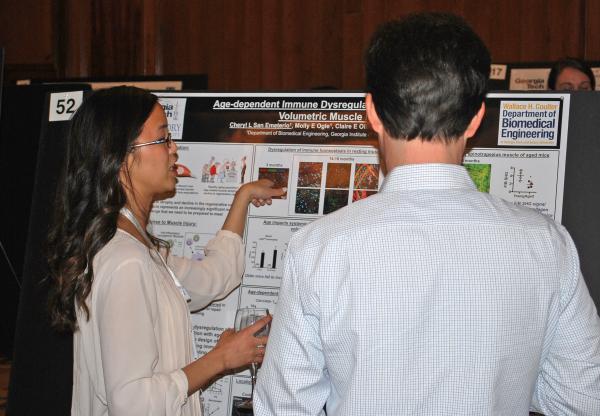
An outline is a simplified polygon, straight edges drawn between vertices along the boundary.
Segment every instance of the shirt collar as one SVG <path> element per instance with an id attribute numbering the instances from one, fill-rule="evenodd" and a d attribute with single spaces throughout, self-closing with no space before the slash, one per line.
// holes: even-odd
<path id="1" fill-rule="evenodd" d="M 403 190 L 434 189 L 442 189 L 459 188 L 477 190 L 475 185 L 464 167 L 460 165 L 431 163 L 432 164 L 423 164 L 403 165 L 395 167 L 386 177 L 382 185 L 380 192 L 391 192 Z"/>

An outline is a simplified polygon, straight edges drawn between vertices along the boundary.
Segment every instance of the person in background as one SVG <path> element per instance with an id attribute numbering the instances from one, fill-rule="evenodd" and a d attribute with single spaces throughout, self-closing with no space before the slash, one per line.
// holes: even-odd
<path id="1" fill-rule="evenodd" d="M 574 90 L 591 91 L 595 90 L 595 77 L 591 69 L 584 61 L 574 58 L 565 58 L 556 62 L 549 73 L 548 82 L 548 89 L 553 90 Z"/>
<path id="2" fill-rule="evenodd" d="M 371 126 L 378 135 L 380 155 L 387 175 L 379 193 L 343 208 L 302 228 L 291 237 L 270 337 L 255 394 L 255 416 L 347 415 L 526 415 L 532 409 L 549 415 L 600 415 L 600 319 L 580 271 L 577 249 L 567 231 L 551 218 L 477 190 L 462 163 L 467 141 L 476 133 L 485 112 L 484 102 L 490 68 L 490 54 L 481 40 L 461 18 L 443 14 L 420 14 L 383 25 L 372 38 L 366 56 L 366 110 Z"/>
<path id="3" fill-rule="evenodd" d="M 282 192 L 267 181 L 250 182 L 238 189 L 222 228 L 206 247 L 206 258 L 199 262 L 170 255 L 167 244 L 148 232 L 149 215 L 155 201 L 174 195 L 177 181 L 177 146 L 171 139 L 165 114 L 156 97 L 147 91 L 131 87 L 118 87 L 95 92 L 85 100 L 72 119 L 68 139 L 67 163 L 56 204 L 56 214 L 49 240 L 49 259 L 51 287 L 50 307 L 53 324 L 58 328 L 74 331 L 74 349 L 72 414 L 89 416 L 110 415 L 200 415 L 202 411 L 198 391 L 223 372 L 262 360 L 266 337 L 253 337 L 269 321 L 268 317 L 237 333 L 226 329 L 214 348 L 201 358 L 194 359 L 189 309 L 200 309 L 216 299 L 223 298 L 240 284 L 244 261 L 243 233 L 248 204 L 263 205 Z"/>

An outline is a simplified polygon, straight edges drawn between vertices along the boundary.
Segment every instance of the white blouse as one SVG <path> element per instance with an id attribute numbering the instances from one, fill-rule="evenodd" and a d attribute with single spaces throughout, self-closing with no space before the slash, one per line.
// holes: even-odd
<path id="1" fill-rule="evenodd" d="M 94 276 L 91 292 L 86 301 L 91 316 L 88 321 L 83 310 L 77 309 L 78 330 L 74 335 L 74 353 L 72 415 L 90 416 L 111 415 L 201 415 L 198 393 L 187 396 L 188 382 L 182 368 L 193 361 L 190 317 L 187 304 L 159 259 L 152 256 L 148 248 L 125 231 L 118 229 L 114 237 L 98 253 L 93 260 Z M 214 300 L 224 297 L 240 284 L 244 265 L 244 249 L 241 238 L 235 233 L 221 230 L 206 246 L 206 258 L 199 262 L 170 255 L 166 261 L 192 297 L 190 308 L 194 310 L 202 308 Z"/>

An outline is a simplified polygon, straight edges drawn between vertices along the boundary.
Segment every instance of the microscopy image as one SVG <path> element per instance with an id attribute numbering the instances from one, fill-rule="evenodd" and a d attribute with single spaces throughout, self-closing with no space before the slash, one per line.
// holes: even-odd
<path id="1" fill-rule="evenodd" d="M 490 188 L 491 172 L 491 164 L 478 164 L 464 163 L 463 165 L 466 169 L 471 178 L 480 192 L 489 193 Z"/>
<path id="2" fill-rule="evenodd" d="M 248 402 L 248 398 L 245 397 L 233 396 L 233 403 L 232 407 L 231 416 L 252 416 L 253 412 L 251 406 L 249 409 L 246 403 Z M 213 413 L 206 412 L 206 414 L 211 414 Z"/>
<path id="3" fill-rule="evenodd" d="M 340 188 L 349 189 L 350 183 L 351 163 L 328 163 L 327 168 L 326 184 L 326 188 Z"/>
<path id="4" fill-rule="evenodd" d="M 320 193 L 320 189 L 297 189 L 296 195 L 295 212 L 303 214 L 318 214 L 319 210 Z"/>
<path id="5" fill-rule="evenodd" d="M 342 190 L 328 189 L 325 191 L 324 202 L 324 206 L 323 213 L 328 214 L 337 210 L 347 205 L 348 203 L 348 190 Z"/>
<path id="6" fill-rule="evenodd" d="M 379 182 L 379 164 L 356 164 L 354 178 L 354 189 L 373 189 L 377 190 Z"/>
<path id="7" fill-rule="evenodd" d="M 322 162 L 300 162 L 299 165 L 298 181 L 297 186 L 300 187 L 320 187 L 321 185 L 323 164 Z"/>
<path id="8" fill-rule="evenodd" d="M 354 190 L 352 197 L 352 202 L 356 202 L 357 201 L 368 197 L 369 196 L 377 193 L 377 191 L 361 190 Z"/>
<path id="9" fill-rule="evenodd" d="M 272 168 L 260 167 L 259 172 L 258 179 L 269 179 L 274 183 L 274 187 L 277 188 L 288 187 L 289 169 L 287 168 Z M 287 192 L 281 196 L 272 197 L 274 199 L 287 199 Z"/>

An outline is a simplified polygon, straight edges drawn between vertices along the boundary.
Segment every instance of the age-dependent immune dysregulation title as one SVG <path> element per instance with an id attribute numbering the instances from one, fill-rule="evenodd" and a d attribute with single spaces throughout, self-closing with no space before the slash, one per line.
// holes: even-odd
<path id="1" fill-rule="evenodd" d="M 216 100 L 213 105 L 213 110 L 262 111 L 260 110 L 279 111 L 279 121 L 365 121 L 364 109 L 366 109 L 364 101 L 328 101 L 330 100 L 308 101 L 265 100 L 259 101 L 246 101 L 238 99 L 234 101 L 224 100 Z M 310 110 L 318 110 L 311 113 Z M 328 113 L 323 111 L 331 111 Z"/>

